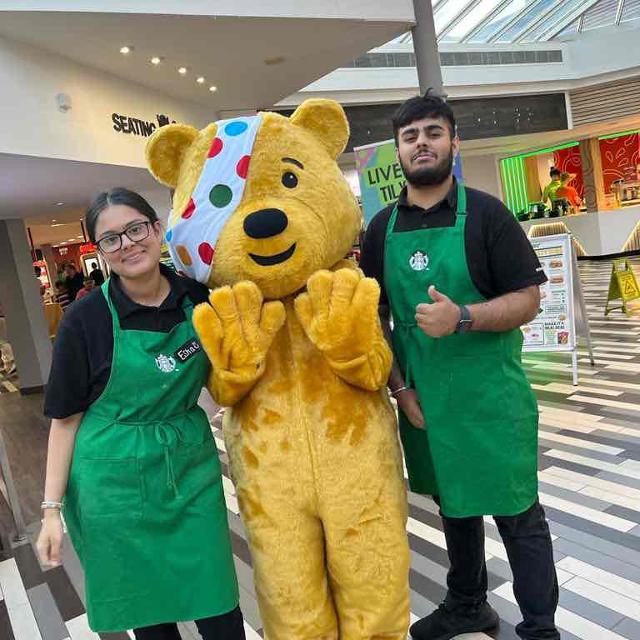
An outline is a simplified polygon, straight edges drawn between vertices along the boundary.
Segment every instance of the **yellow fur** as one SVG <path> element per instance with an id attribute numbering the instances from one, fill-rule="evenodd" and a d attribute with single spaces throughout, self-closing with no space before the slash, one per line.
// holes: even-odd
<path id="1" fill-rule="evenodd" d="M 343 640 L 406 639 L 409 616 L 409 554 L 406 533 L 406 499 L 394 412 L 384 389 L 392 359 L 377 318 L 379 286 L 343 259 L 360 227 L 360 211 L 335 161 L 348 139 L 348 126 L 341 107 L 332 101 L 314 100 L 303 104 L 290 119 L 267 112 L 256 137 L 243 198 L 219 236 L 209 285 L 214 288 L 208 305 L 199 305 L 194 312 L 194 324 L 213 366 L 209 386 L 216 401 L 231 408 L 226 412 L 224 429 L 232 474 L 253 557 L 258 600 L 267 640 Z M 150 164 L 157 176 L 179 175 L 173 209 L 182 212 L 198 179 L 215 133 L 211 126 L 194 137 L 189 148 L 156 159 L 157 142 L 149 149 Z M 282 234 L 258 240 L 244 235 L 243 221 L 251 212 L 274 207 L 286 212 L 289 224 Z M 296 249 L 288 260 L 270 267 L 258 266 L 248 254 L 270 255 L 282 252 L 295 243 Z M 284 171 L 293 171 L 299 179 L 296 189 L 287 189 L 280 180 Z M 178 166 L 158 168 L 167 157 L 173 157 Z M 305 169 L 281 161 L 294 157 Z"/>

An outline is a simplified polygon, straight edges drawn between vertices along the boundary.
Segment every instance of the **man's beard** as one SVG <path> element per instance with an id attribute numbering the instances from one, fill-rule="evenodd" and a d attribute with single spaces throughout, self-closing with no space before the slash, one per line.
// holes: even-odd
<path id="1" fill-rule="evenodd" d="M 450 149 L 449 154 L 436 165 L 432 167 L 422 167 L 410 172 L 404 165 L 401 159 L 400 161 L 401 167 L 408 183 L 415 187 L 432 186 L 440 185 L 448 179 L 452 172 L 454 158 L 453 149 Z"/>

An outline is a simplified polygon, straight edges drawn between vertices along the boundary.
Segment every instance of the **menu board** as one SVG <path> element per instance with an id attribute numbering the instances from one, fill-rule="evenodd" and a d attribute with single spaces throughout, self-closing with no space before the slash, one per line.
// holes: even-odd
<path id="1" fill-rule="evenodd" d="M 573 351 L 576 347 L 576 329 L 574 309 L 573 270 L 574 268 L 570 236 L 566 234 L 531 239 L 532 245 L 540 261 L 548 280 L 540 288 L 541 296 L 540 309 L 536 318 L 522 328 L 524 339 L 523 351 Z"/>

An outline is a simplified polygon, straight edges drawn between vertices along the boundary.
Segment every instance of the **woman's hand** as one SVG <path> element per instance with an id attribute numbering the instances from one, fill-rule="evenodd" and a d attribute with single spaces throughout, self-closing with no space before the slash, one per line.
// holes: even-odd
<path id="1" fill-rule="evenodd" d="M 51 567 L 61 566 L 62 562 L 63 528 L 62 520 L 60 512 L 56 509 L 45 510 L 45 512 L 41 530 L 37 540 L 36 547 L 41 563 L 46 566 Z"/>
<path id="2" fill-rule="evenodd" d="M 397 394 L 396 399 L 398 406 L 403 412 L 413 427 L 420 429 L 425 429 L 425 422 L 416 391 L 412 389 L 405 389 Z"/>

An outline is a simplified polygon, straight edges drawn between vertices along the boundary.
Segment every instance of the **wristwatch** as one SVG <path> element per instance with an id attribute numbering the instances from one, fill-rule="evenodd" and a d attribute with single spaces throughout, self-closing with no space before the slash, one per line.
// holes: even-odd
<path id="1" fill-rule="evenodd" d="M 465 333 L 471 329 L 473 321 L 472 320 L 470 311 L 468 307 L 464 305 L 459 305 L 461 316 L 457 326 L 454 332 L 460 334 Z"/>

